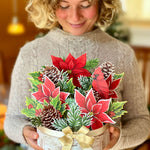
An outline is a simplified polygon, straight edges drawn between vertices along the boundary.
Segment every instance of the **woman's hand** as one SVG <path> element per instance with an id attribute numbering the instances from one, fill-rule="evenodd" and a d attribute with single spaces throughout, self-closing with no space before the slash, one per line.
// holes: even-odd
<path id="1" fill-rule="evenodd" d="M 107 144 L 107 148 L 106 146 L 103 150 L 107 150 L 113 147 L 117 142 L 120 136 L 120 129 L 116 127 L 112 126 L 111 125 L 109 129 L 110 135 L 110 141 L 108 145 Z"/>
<path id="2" fill-rule="evenodd" d="M 37 140 L 39 137 L 38 133 L 37 133 L 35 128 L 31 126 L 28 126 L 28 125 L 24 127 L 23 130 L 23 135 L 26 141 L 33 149 L 38 150 L 44 150 L 42 148 L 37 145 Z"/>

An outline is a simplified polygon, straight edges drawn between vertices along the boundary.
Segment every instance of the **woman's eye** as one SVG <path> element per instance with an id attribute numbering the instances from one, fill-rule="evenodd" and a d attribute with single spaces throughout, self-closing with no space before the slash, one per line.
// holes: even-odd
<path id="1" fill-rule="evenodd" d="M 64 4 L 60 4 L 59 6 L 61 9 L 65 9 L 69 8 L 69 5 Z"/>
<path id="2" fill-rule="evenodd" d="M 87 8 L 91 6 L 90 4 L 86 5 L 81 5 L 82 8 Z"/>
<path id="3" fill-rule="evenodd" d="M 87 1 L 83 2 L 82 2 L 80 6 L 82 7 L 80 8 L 87 8 L 91 6 L 91 4 Z"/>
<path id="4" fill-rule="evenodd" d="M 60 6 L 61 9 L 65 9 L 69 8 L 69 6 Z"/>

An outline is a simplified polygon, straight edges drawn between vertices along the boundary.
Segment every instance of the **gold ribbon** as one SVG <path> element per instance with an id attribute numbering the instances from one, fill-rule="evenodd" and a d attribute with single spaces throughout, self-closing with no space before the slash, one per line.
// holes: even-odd
<path id="1" fill-rule="evenodd" d="M 72 132 L 71 128 L 69 126 L 65 128 L 61 131 L 65 134 L 63 137 L 59 138 L 59 140 L 62 146 L 62 150 L 71 150 L 71 148 L 73 143 L 73 139 L 76 139 L 78 142 L 81 148 L 84 150 L 88 149 L 89 150 L 93 150 L 91 146 L 93 145 L 94 141 L 94 137 L 91 137 L 86 135 L 89 131 L 89 129 L 83 126 L 77 131 L 79 132 Z"/>

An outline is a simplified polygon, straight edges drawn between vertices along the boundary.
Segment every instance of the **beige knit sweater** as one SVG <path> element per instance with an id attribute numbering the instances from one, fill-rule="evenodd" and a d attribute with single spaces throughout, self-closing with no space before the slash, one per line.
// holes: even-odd
<path id="1" fill-rule="evenodd" d="M 127 100 L 129 102 L 125 105 L 124 109 L 128 111 L 128 114 L 126 114 L 120 119 L 116 121 L 118 126 L 121 120 L 122 124 L 121 128 L 121 134 L 118 143 L 114 146 L 113 150 L 125 149 L 131 147 L 135 146 L 140 144 L 146 139 L 150 132 L 150 122 L 149 113 L 147 109 L 146 102 L 144 96 L 143 82 L 142 81 L 141 75 L 139 72 L 137 62 L 133 51 L 130 47 L 123 43 L 111 37 L 102 31 L 98 29 L 80 36 L 75 36 L 65 32 L 60 29 L 56 28 L 49 32 L 46 36 L 36 39 L 33 41 L 28 43 L 24 46 L 21 49 L 18 57 L 12 74 L 11 87 L 8 107 L 8 111 L 6 116 L 5 125 L 5 131 L 9 138 L 16 142 L 21 143 L 26 143 L 22 135 L 22 130 L 24 126 L 30 124 L 27 120 L 24 115 L 21 114 L 21 110 L 26 107 L 25 104 L 25 96 L 29 97 L 32 95 L 29 91 L 31 86 L 28 80 L 28 73 L 40 70 L 42 65 L 48 65 L 52 64 L 50 55 L 59 56 L 66 56 L 70 53 L 76 58 L 83 54 L 83 53 L 87 53 L 87 59 L 99 58 L 100 64 L 106 61 L 112 62 L 115 66 L 115 72 L 120 73 L 124 72 L 125 74 L 122 81 L 117 90 L 118 98 L 119 101 Z"/>

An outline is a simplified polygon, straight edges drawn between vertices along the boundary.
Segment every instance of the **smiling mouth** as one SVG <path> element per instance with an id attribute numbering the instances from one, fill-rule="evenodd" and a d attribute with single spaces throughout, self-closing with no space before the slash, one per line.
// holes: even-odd
<path id="1" fill-rule="evenodd" d="M 79 28 L 83 26 L 85 23 L 84 21 L 83 23 L 77 24 L 71 24 L 70 22 L 71 27 L 75 28 Z"/>

